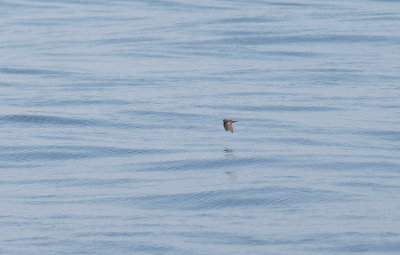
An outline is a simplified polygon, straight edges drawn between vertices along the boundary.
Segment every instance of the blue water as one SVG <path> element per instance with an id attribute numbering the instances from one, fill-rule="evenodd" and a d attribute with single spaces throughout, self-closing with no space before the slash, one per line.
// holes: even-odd
<path id="1" fill-rule="evenodd" d="M 0 0 L 0 254 L 330 254 L 400 254 L 400 1 L 312 1 L 255 1 L 235 0 L 201 1 L 171 0 L 145 1 L 141 0 L 97 1 Z M 224 118 L 237 120 L 233 134 L 224 130 L 222 123 Z"/>

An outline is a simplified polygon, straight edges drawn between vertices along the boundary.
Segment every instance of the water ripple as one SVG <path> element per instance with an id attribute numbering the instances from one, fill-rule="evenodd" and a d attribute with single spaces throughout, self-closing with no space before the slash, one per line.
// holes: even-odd
<path id="1" fill-rule="evenodd" d="M 90 120 L 73 118 L 69 118 L 49 115 L 34 115 L 20 114 L 15 115 L 0 115 L 0 123 L 21 123 L 41 125 L 70 125 L 87 126 L 91 126 L 98 125 L 100 122 Z"/>
<path id="2" fill-rule="evenodd" d="M 123 204 L 133 207 L 140 207 L 155 210 L 161 209 L 164 210 L 207 210 L 227 208 L 256 208 L 260 207 L 281 208 L 293 208 L 301 204 L 308 203 L 319 203 L 336 202 L 346 200 L 351 200 L 351 197 L 336 192 L 306 188 L 287 188 L 286 187 L 267 187 L 255 189 L 223 190 L 208 191 L 192 193 L 187 193 L 160 195 L 132 196 L 98 198 L 86 199 L 62 199 L 61 197 L 41 196 L 30 196 L 26 198 L 33 204 L 75 204 L 88 203 Z"/>
<path id="3" fill-rule="evenodd" d="M 130 178 L 120 178 L 110 179 L 88 178 L 64 178 L 60 179 L 39 179 L 25 180 L 11 181 L 13 180 L 7 181 L 0 181 L 0 185 L 33 185 L 37 184 L 44 185 L 55 185 L 59 187 L 77 187 L 81 186 L 83 187 L 87 186 L 94 187 L 98 186 L 102 187 L 106 187 L 122 185 L 134 183 L 141 183 L 146 182 L 145 180 Z"/>
<path id="4" fill-rule="evenodd" d="M 123 156 L 140 155 L 160 155 L 158 154 L 177 152 L 177 150 L 147 149 L 124 148 L 100 146 L 76 146 L 70 145 L 72 146 L 7 146 L 2 148 L 1 158 L 5 161 L 14 161 L 18 162 L 31 161 L 54 160 L 66 160 L 91 158 Z"/>
<path id="5" fill-rule="evenodd" d="M 268 105 L 264 106 L 246 105 L 215 105 L 211 106 L 207 105 L 197 105 L 195 106 L 200 108 L 225 109 L 233 109 L 241 111 L 255 111 L 259 112 L 261 111 L 284 112 L 317 112 L 336 111 L 343 110 L 343 109 L 339 107 L 327 106 L 315 106 L 309 105 L 311 106 L 299 105 Z"/>
<path id="6" fill-rule="evenodd" d="M 204 44 L 227 45 L 260 45 L 281 44 L 285 44 L 292 43 L 296 44 L 303 43 L 326 43 L 330 44 L 339 43 L 345 44 L 350 43 L 375 43 L 380 42 L 391 43 L 395 43 L 400 41 L 400 37 L 396 36 L 384 36 L 362 35 L 357 35 L 345 34 L 341 35 L 340 34 L 336 35 L 307 35 L 285 36 L 280 35 L 276 36 L 251 36 L 229 37 L 221 39 L 212 40 L 206 41 L 190 41 L 179 43 L 185 45 Z"/>
<path id="7" fill-rule="evenodd" d="M 66 75 L 71 73 L 65 72 L 51 70 L 39 69 L 24 68 L 0 67 L 0 73 L 8 74 L 25 75 Z"/>
<path id="8" fill-rule="evenodd" d="M 139 171 L 182 171 L 195 170 L 218 169 L 223 169 L 233 167 L 231 166 L 237 167 L 244 166 L 248 167 L 256 165 L 268 165 L 277 164 L 285 160 L 275 157 L 242 157 L 240 158 L 235 158 L 228 160 L 223 158 L 213 159 L 188 159 L 182 160 L 160 161 L 152 162 L 151 167 L 147 167 L 143 164 Z"/>

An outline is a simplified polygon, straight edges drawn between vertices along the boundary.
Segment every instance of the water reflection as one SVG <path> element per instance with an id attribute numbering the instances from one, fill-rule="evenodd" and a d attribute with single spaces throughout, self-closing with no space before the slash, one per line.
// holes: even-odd
<path id="1" fill-rule="evenodd" d="M 230 181 L 233 182 L 237 180 L 237 176 L 235 172 L 236 171 L 226 171 L 225 173 L 229 178 Z M 224 149 L 225 157 L 226 158 L 234 158 L 235 156 L 232 149 L 226 148 Z"/>
<path id="2" fill-rule="evenodd" d="M 233 182 L 237 180 L 237 175 L 235 171 L 226 171 L 225 174 L 229 177 L 229 181 Z"/>
<path id="3" fill-rule="evenodd" d="M 226 148 L 224 149 L 225 155 L 225 157 L 234 157 L 234 154 L 232 149 Z"/>

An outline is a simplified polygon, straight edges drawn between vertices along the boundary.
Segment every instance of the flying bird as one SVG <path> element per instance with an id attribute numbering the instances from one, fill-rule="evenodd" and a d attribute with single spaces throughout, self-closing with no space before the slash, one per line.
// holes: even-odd
<path id="1" fill-rule="evenodd" d="M 224 119 L 223 122 L 224 127 L 227 132 L 228 130 L 232 132 L 233 134 L 233 130 L 232 123 L 239 122 L 237 121 L 232 120 Z"/>

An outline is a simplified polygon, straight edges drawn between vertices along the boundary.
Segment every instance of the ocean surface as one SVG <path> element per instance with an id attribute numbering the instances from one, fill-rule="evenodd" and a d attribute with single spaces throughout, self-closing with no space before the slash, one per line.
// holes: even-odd
<path id="1" fill-rule="evenodd" d="M 251 254 L 400 254 L 400 1 L 356 0 L 301 0 L 213 0 L 196 1 L 182 0 L 58 0 L 0 0 L 0 254 L 12 255 L 75 254 Z M 236 120 L 233 134 L 224 130 L 222 122 L 224 118 Z"/>

